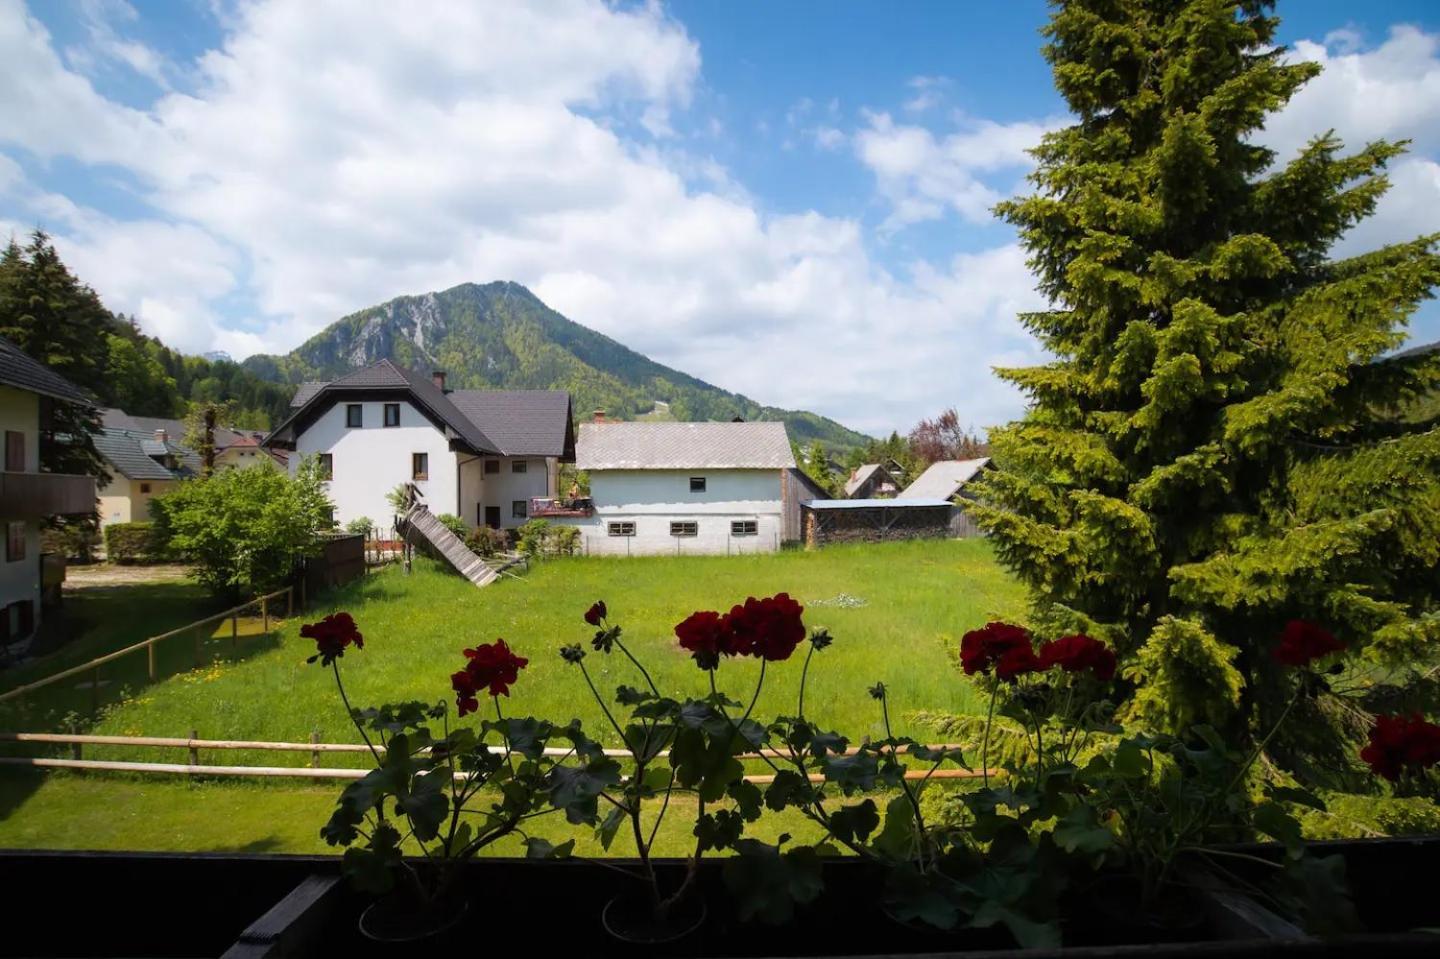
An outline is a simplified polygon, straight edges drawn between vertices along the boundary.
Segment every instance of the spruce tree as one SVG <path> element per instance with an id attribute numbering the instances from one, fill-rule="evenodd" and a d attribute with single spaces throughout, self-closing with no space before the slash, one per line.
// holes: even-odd
<path id="1" fill-rule="evenodd" d="M 1337 238 L 1371 212 L 1388 185 L 1383 170 L 1404 145 L 1379 141 L 1347 154 L 1334 136 L 1322 133 L 1285 161 L 1254 141 L 1265 120 L 1320 70 L 1315 64 L 1285 62 L 1268 0 L 1063 0 L 1044 31 L 1055 82 L 1078 122 L 1046 137 L 1035 151 L 1034 194 L 1000 205 L 999 214 L 1017 227 L 1050 310 L 1021 318 L 1056 360 L 1043 366 L 998 371 L 1032 401 L 1024 418 L 990 435 L 999 470 L 986 481 L 987 501 L 973 510 L 1005 563 L 1030 586 L 1042 631 L 1087 630 L 1117 647 L 1131 685 L 1123 716 L 1176 731 L 1207 721 L 1242 742 L 1278 708 L 1280 676 L 1269 652 L 1283 624 L 1293 616 L 1322 622 L 1347 642 L 1351 656 L 1400 666 L 1433 657 L 1440 632 L 1440 431 L 1397 425 L 1391 411 L 1440 381 L 1440 353 L 1384 361 L 1404 341 L 1407 318 L 1440 282 L 1435 235 L 1340 260 L 1330 255 Z M 1334 735 L 1290 752 L 1295 763 L 1340 758 Z M 1318 720 L 1344 713 L 1321 696 L 1305 704 Z M 1297 724 L 1336 733 L 1342 723 Z"/>

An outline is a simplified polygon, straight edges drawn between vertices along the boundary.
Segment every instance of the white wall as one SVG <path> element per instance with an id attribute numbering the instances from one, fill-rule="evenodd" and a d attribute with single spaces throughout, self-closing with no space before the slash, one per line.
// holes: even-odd
<path id="1" fill-rule="evenodd" d="M 361 516 L 370 518 L 382 530 L 389 528 L 394 513 L 385 496 L 399 484 L 412 481 L 412 453 L 429 453 L 428 480 L 416 482 L 428 507 L 434 514 L 458 513 L 458 456 L 450 451 L 445 436 L 409 402 L 400 401 L 400 426 L 383 427 L 383 401 L 366 402 L 363 406 L 363 427 L 346 427 L 346 402 L 338 402 L 297 437 L 296 448 L 289 461 L 292 475 L 303 457 L 327 452 L 333 456 L 333 480 L 327 484 L 329 496 L 335 504 L 335 519 L 342 525 Z"/>
<path id="2" fill-rule="evenodd" d="M 781 479 L 779 470 L 592 470 L 589 474 L 596 515 L 586 519 L 554 520 L 582 528 L 583 550 L 590 555 L 703 554 L 728 554 L 766 552 L 778 549 L 781 536 Z M 691 521 L 698 524 L 696 537 L 672 537 L 669 524 L 674 521 Z M 634 537 L 609 536 L 609 522 L 635 522 Z M 756 536 L 733 536 L 731 523 L 744 520 L 756 521 Z M 690 493 L 689 481 L 692 476 L 707 479 L 704 493 Z"/>
<path id="3" fill-rule="evenodd" d="M 522 499 L 528 503 L 530 498 L 554 495 L 552 480 L 554 458 L 534 457 L 466 457 L 461 458 L 461 516 L 472 529 L 483 523 L 485 505 L 500 508 L 501 528 L 509 529 L 522 525 L 528 517 L 514 517 L 513 502 Z M 482 471 L 486 460 L 499 461 L 499 472 L 487 475 Z M 513 462 L 522 461 L 526 464 L 524 473 L 514 473 Z"/>
<path id="4" fill-rule="evenodd" d="M 0 509 L 0 608 L 21 600 L 31 600 L 35 623 L 38 627 L 41 618 L 40 595 L 40 525 L 37 519 L 26 519 L 26 547 L 24 560 L 6 562 L 4 546 L 9 522 L 22 518 L 6 516 Z M 35 393 L 0 386 L 0 438 L 4 431 L 19 431 L 25 435 L 25 472 L 36 472 L 39 467 L 39 398 Z M 0 469 L 4 466 L 3 447 L 0 447 Z"/>

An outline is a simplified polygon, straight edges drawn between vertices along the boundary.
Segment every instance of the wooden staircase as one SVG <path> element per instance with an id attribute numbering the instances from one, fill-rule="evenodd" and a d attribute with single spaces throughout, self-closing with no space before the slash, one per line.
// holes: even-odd
<path id="1" fill-rule="evenodd" d="M 430 551 L 441 557 L 459 573 L 477 587 L 483 587 L 495 582 L 499 574 L 438 519 L 422 504 L 416 503 L 405 513 L 400 522 L 400 532 L 408 543 L 418 539 L 429 545 Z"/>

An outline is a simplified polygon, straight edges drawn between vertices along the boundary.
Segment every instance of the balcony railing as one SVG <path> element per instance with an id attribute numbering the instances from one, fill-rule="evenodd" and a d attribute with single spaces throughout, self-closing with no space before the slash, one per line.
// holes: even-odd
<path id="1" fill-rule="evenodd" d="M 57 515 L 81 515 L 96 511 L 96 486 L 94 478 L 89 476 L 51 473 L 0 472 L 0 517 L 11 519 L 34 518 Z"/>
<path id="2" fill-rule="evenodd" d="M 528 516 L 534 518 L 575 517 L 588 517 L 593 515 L 594 510 L 592 500 L 588 498 L 579 498 L 569 501 L 545 497 L 532 497 L 529 502 Z"/>

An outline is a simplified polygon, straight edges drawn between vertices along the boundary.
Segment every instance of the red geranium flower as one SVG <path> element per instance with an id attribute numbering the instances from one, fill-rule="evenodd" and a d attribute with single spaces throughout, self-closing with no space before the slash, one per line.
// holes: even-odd
<path id="1" fill-rule="evenodd" d="M 682 648 L 690 651 L 697 664 L 704 669 L 714 669 L 722 653 L 731 655 L 731 641 L 732 634 L 728 618 L 715 611 L 697 611 L 675 626 L 674 631 Z"/>
<path id="2" fill-rule="evenodd" d="M 1369 744 L 1361 750 L 1360 756 L 1371 768 L 1374 773 L 1392 781 L 1399 779 L 1406 770 L 1418 772 L 1440 763 L 1440 726 L 1426 721 L 1418 712 L 1408 716 L 1378 716 L 1369 736 Z"/>
<path id="3" fill-rule="evenodd" d="M 1033 650 L 1028 644 L 1024 645 L 1015 645 L 1005 650 L 995 662 L 996 677 L 1004 681 L 1016 682 L 1021 674 L 1038 671 L 1041 665 Z"/>
<path id="4" fill-rule="evenodd" d="M 502 638 L 491 644 L 484 644 L 463 651 L 468 660 L 464 669 L 452 675 L 452 687 L 457 694 L 457 705 L 461 716 L 478 709 L 477 693 L 482 689 L 487 689 L 491 697 L 509 694 L 509 686 L 517 681 L 519 670 L 528 665 L 528 659 L 516 656 Z"/>
<path id="5" fill-rule="evenodd" d="M 802 621 L 803 607 L 785 592 L 764 599 L 748 598 L 744 604 L 735 606 L 726 618 L 729 626 L 729 649 L 721 650 L 732 655 L 750 655 L 769 661 L 787 660 L 795 649 L 805 638 L 805 628 Z"/>
<path id="6" fill-rule="evenodd" d="M 318 658 L 326 667 L 343 655 L 344 648 L 352 644 L 357 648 L 363 648 L 363 637 L 350 614 L 345 611 L 327 616 L 319 622 L 301 625 L 300 633 L 301 637 L 315 640 L 317 653 L 308 658 L 307 662 L 314 663 Z"/>
<path id="7" fill-rule="evenodd" d="M 598 628 L 607 615 L 607 608 L 604 601 L 597 601 L 590 607 L 584 615 L 584 619 L 587 624 Z"/>
<path id="8" fill-rule="evenodd" d="M 1301 667 L 1330 653 L 1344 649 L 1344 643 L 1337 639 L 1331 632 L 1316 624 L 1305 620 L 1293 619 L 1284 626 L 1279 644 L 1272 652 L 1273 659 L 1286 666 Z"/>
<path id="9" fill-rule="evenodd" d="M 1068 636 L 1043 644 L 1040 651 L 1040 666 L 1044 671 L 1058 666 L 1068 672 L 1092 671 L 1096 678 L 1106 682 L 1113 678 L 1116 667 L 1116 657 L 1113 651 L 1096 639 L 1082 634 Z"/>
<path id="10" fill-rule="evenodd" d="M 1021 648 L 1033 654 L 1029 632 L 1022 627 L 993 621 L 980 629 L 967 632 L 962 638 L 960 657 L 965 674 L 972 675 L 977 672 L 986 673 L 1011 649 Z"/>

